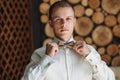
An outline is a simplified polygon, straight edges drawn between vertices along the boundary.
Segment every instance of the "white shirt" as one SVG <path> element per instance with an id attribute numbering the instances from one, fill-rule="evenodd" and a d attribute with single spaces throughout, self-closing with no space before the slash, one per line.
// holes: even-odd
<path id="1" fill-rule="evenodd" d="M 35 51 L 32 56 L 31 59 L 31 61 L 26 68 L 24 75 L 21 80 L 115 80 L 114 74 L 112 70 L 106 66 L 105 62 L 102 61 L 99 54 L 98 53 L 92 46 L 88 45 L 88 47 L 90 50 L 91 51 L 88 56 L 84 58 L 80 55 L 76 53 L 71 49 L 65 46 L 61 48 L 60 47 L 59 53 L 52 58 L 46 55 L 45 52 L 46 48 L 45 46 L 36 50 Z M 53 41 L 53 42 L 57 42 L 61 40 L 55 38 Z M 72 38 L 68 41 L 74 41 L 74 39 Z"/>

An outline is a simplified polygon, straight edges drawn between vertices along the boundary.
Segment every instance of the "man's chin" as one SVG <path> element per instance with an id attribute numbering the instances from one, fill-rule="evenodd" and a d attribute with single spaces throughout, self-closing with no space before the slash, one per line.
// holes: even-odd
<path id="1" fill-rule="evenodd" d="M 67 36 L 70 35 L 66 32 L 64 32 L 59 35 L 63 36 Z"/>

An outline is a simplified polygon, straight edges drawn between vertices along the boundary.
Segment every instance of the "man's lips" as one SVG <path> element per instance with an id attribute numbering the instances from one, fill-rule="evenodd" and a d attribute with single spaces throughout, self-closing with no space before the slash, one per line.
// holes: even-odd
<path id="1" fill-rule="evenodd" d="M 62 32 L 63 31 L 70 31 L 67 29 L 61 29 L 60 31 Z"/>

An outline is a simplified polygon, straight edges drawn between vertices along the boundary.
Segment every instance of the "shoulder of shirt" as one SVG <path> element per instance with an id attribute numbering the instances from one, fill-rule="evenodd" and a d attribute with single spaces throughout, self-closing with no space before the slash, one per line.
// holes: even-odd
<path id="1" fill-rule="evenodd" d="M 43 47 L 36 49 L 33 53 L 31 57 L 32 60 L 35 61 L 33 60 L 38 60 L 45 55 L 45 51 L 46 47 L 44 45 Z"/>
<path id="2" fill-rule="evenodd" d="M 42 47 L 35 50 L 34 52 L 37 53 L 44 52 L 46 48 L 46 46 L 42 46 Z"/>
<path id="3" fill-rule="evenodd" d="M 88 48 L 92 49 L 96 49 L 94 47 L 88 44 L 87 43 Z"/>
<path id="4" fill-rule="evenodd" d="M 97 57 L 98 58 L 100 58 L 100 55 L 94 47 L 90 45 L 87 45 L 90 50 L 90 55 L 93 55 Z"/>
<path id="5" fill-rule="evenodd" d="M 91 53 L 98 53 L 94 47 L 90 45 L 87 44 L 88 48 L 89 48 Z"/>

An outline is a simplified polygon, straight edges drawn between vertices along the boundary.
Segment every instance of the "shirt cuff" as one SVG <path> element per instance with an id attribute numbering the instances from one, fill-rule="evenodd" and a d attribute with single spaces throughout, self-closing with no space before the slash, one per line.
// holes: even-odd
<path id="1" fill-rule="evenodd" d="M 91 64 L 92 65 L 98 64 L 100 61 L 100 56 L 98 52 L 93 48 L 89 46 L 88 47 L 90 51 L 90 52 L 85 58 L 85 60 Z"/>
<path id="2" fill-rule="evenodd" d="M 87 55 L 85 59 L 87 59 L 85 60 L 92 64 L 95 62 L 95 59 L 93 55 L 92 56 L 92 52 L 90 52 L 89 55 Z"/>
<path id="3" fill-rule="evenodd" d="M 87 57 L 86 55 L 85 61 L 89 63 L 93 70 L 93 73 L 97 73 L 99 71 L 97 70 L 100 60 L 99 62 L 99 57 L 98 53 L 95 52 L 97 51 L 92 50 L 91 51 Z"/>

